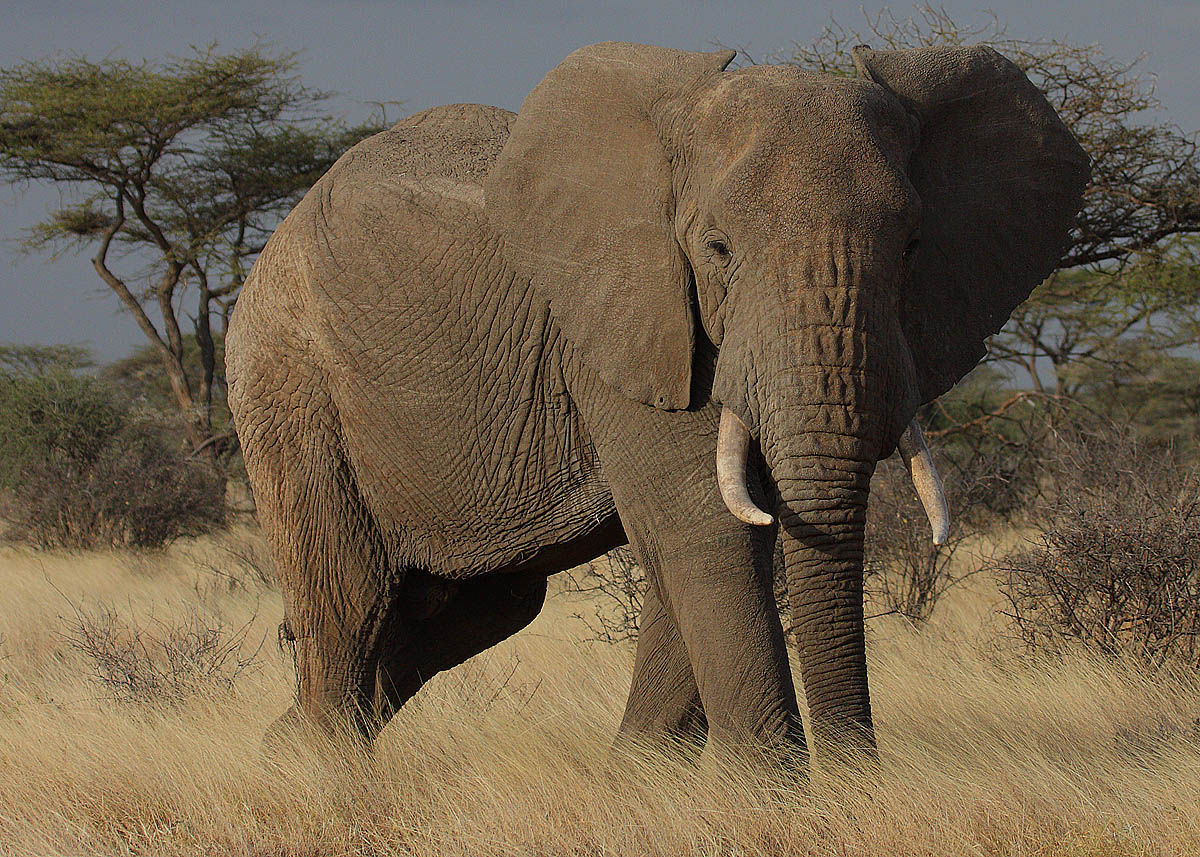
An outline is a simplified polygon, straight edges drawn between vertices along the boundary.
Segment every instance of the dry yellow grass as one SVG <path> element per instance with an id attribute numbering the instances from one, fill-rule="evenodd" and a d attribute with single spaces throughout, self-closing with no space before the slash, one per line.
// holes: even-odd
<path id="1" fill-rule="evenodd" d="M 264 758 L 258 743 L 265 727 L 290 701 L 290 665 L 275 644 L 279 596 L 249 579 L 245 586 L 210 570 L 231 565 L 220 540 L 203 540 L 148 559 L 119 554 L 45 555 L 10 548 L 0 553 L 0 853 L 16 855 L 145 854 L 683 855 L 687 854 L 946 855 L 1200 855 L 1200 699 L 1192 680 L 1152 681 L 1086 659 L 1032 665 L 1015 659 L 986 580 L 949 595 L 920 634 L 889 618 L 871 623 L 871 671 L 882 759 L 875 771 L 818 770 L 808 783 L 786 785 L 751 772 L 614 759 L 609 751 L 629 678 L 630 650 L 581 641 L 582 629 L 569 615 L 581 606 L 556 595 L 536 623 L 511 641 L 431 683 L 386 731 L 371 758 L 306 744 Z M 266 637 L 257 671 L 175 706 L 145 707 L 110 700 L 88 675 L 88 661 L 64 639 L 77 606 L 106 602 L 122 615 L 167 621 L 200 605 L 235 628 L 250 620 L 249 646 Z"/>

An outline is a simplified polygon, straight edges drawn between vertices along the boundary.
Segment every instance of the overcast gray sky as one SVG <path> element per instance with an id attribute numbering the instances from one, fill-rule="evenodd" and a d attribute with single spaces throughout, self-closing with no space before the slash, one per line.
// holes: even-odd
<path id="1" fill-rule="evenodd" d="M 0 32 L 0 67 L 61 52 L 135 59 L 185 53 L 189 46 L 217 41 L 226 49 L 245 47 L 259 36 L 287 49 L 302 49 L 301 72 L 308 85 L 342 93 L 337 106 L 357 117 L 366 101 L 404 100 L 396 117 L 440 103 L 471 100 L 515 109 L 542 75 L 575 47 L 603 40 L 639 41 L 686 49 L 706 49 L 718 42 L 762 56 L 813 38 L 833 14 L 844 24 L 862 24 L 861 4 L 789 0 L 671 0 L 559 2 L 544 0 L 409 2 L 378 0 L 240 0 L 226 3 L 215 0 L 3 0 L 4 25 Z M 0 342 L 72 343 L 90 346 L 102 360 L 120 357 L 145 339 L 98 279 L 84 255 L 63 254 L 56 259 L 22 253 L 18 245 L 26 229 L 55 207 L 59 197 L 53 189 L 31 186 L 21 190 L 0 188 Z M 1195 48 L 1200 42 L 1200 0 L 1147 0 L 1137 3 L 1098 0 L 995 0 L 989 3 L 947 2 L 943 5 L 960 24 L 978 23 L 990 7 L 1016 37 L 1056 37 L 1101 44 L 1108 54 L 1127 60 L 1145 53 L 1144 69 L 1157 73 L 1159 94 L 1169 118 L 1188 131 L 1200 128 L 1200 78 Z M 912 11 L 908 3 L 891 3 L 897 16 Z"/>

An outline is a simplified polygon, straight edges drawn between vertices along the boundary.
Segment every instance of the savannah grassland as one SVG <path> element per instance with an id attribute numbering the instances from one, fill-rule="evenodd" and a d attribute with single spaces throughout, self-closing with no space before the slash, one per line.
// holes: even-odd
<path id="1" fill-rule="evenodd" d="M 261 541 L 251 529 L 177 544 L 164 554 L 41 553 L 13 547 L 0 549 L 0 851 L 6 855 L 406 855 L 784 855 L 1200 855 L 1200 693 L 1193 677 L 1151 680 L 1079 657 L 1030 663 L 1007 633 L 994 584 L 983 574 L 946 596 L 920 632 L 890 616 L 870 622 L 871 674 L 881 752 L 879 769 L 817 768 L 809 782 L 789 783 L 705 762 L 696 768 L 616 757 L 609 753 L 630 675 L 631 649 L 591 641 L 575 614 L 590 608 L 558 587 L 538 621 L 510 641 L 430 683 L 385 731 L 371 757 L 304 743 L 265 756 L 259 746 L 264 729 L 290 702 L 291 664 L 276 642 L 280 595 L 252 572 Z M 139 627 L 151 637 L 195 615 L 245 631 L 243 657 L 261 645 L 252 668 L 231 682 L 202 684 L 171 700 L 125 701 L 95 681 L 92 659 L 73 645 L 80 621 L 107 604 L 119 627 Z"/>

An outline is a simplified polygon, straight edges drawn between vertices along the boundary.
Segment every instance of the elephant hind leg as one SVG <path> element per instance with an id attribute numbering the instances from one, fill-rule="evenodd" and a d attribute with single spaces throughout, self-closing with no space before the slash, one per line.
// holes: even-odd
<path id="1" fill-rule="evenodd" d="M 543 575 L 495 573 L 459 582 L 455 595 L 436 614 L 418 623 L 407 625 L 405 637 L 392 640 L 379 659 L 376 687 L 376 710 L 380 727 L 436 673 L 450 669 L 506 639 L 528 625 L 540 612 L 546 595 L 547 581 Z"/>
<path id="2" fill-rule="evenodd" d="M 317 726 L 329 733 L 349 733 L 369 740 L 376 731 L 372 715 L 378 659 L 383 641 L 399 633 L 396 605 L 405 574 L 390 558 L 374 521 L 362 501 L 337 437 L 334 409 L 316 387 L 302 404 L 290 402 L 263 408 L 261 422 L 241 413 L 239 423 L 259 518 L 272 549 L 284 601 L 287 632 L 293 643 L 297 685 L 297 703 L 272 728 L 271 735 L 294 725 Z"/>

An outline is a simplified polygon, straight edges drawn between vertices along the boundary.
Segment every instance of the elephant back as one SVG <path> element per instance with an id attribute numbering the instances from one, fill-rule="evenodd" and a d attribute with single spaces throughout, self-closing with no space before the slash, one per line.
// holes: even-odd
<path id="1" fill-rule="evenodd" d="M 453 182 L 481 184 L 508 138 L 510 127 L 517 115 L 504 109 L 478 104 L 454 104 L 431 108 L 409 116 L 390 128 L 360 143 L 351 151 L 357 168 L 376 168 L 382 174 L 411 179 L 441 178 Z"/>

